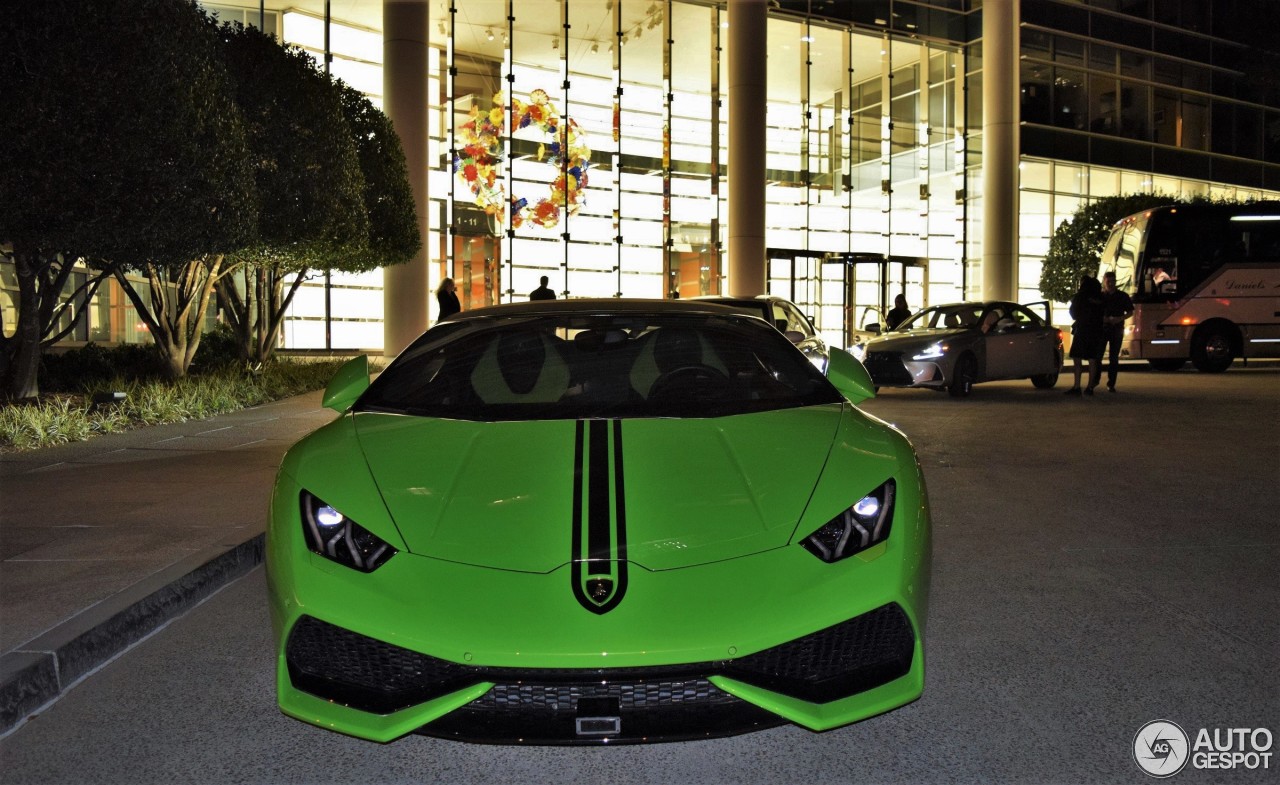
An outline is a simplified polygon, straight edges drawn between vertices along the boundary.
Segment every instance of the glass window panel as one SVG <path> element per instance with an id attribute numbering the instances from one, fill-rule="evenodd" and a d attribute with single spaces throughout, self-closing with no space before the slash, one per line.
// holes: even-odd
<path id="1" fill-rule="evenodd" d="M 1090 119 L 1089 130 L 1095 133 L 1109 134 L 1114 135 L 1119 133 L 1120 119 L 1120 108 L 1118 104 L 1117 83 L 1114 78 L 1102 76 L 1092 76 L 1089 81 L 1090 87 Z"/>
<path id="2" fill-rule="evenodd" d="M 1085 61 L 1085 45 L 1083 40 L 1062 36 L 1055 36 L 1054 41 L 1055 47 L 1054 58 L 1056 62 L 1064 64 L 1082 66 Z"/>
<path id="3" fill-rule="evenodd" d="M 1052 186 L 1052 167 L 1049 161 L 1034 159 L 1024 159 L 1019 165 L 1020 181 L 1020 188 L 1025 189 L 1051 190 Z"/>
<path id="4" fill-rule="evenodd" d="M 1119 171 L 1094 167 L 1089 170 L 1089 196 L 1096 198 L 1119 195 Z"/>
<path id="5" fill-rule="evenodd" d="M 1054 190 L 1059 193 L 1085 193 L 1085 186 L 1084 167 L 1078 165 L 1056 162 L 1054 166 Z"/>
<path id="6" fill-rule="evenodd" d="M 1087 121 L 1087 94 L 1085 88 L 1085 75 L 1081 72 L 1058 68 L 1054 69 L 1054 81 L 1052 101 L 1054 125 L 1059 127 L 1080 130 L 1085 128 Z M 981 118 L 977 117 L 977 125 L 981 124 Z M 970 125 L 975 125 L 972 117 Z"/>
<path id="7" fill-rule="evenodd" d="M 382 320 L 359 321 L 346 321 L 336 320 L 331 323 L 331 341 L 334 348 L 362 349 L 367 348 L 378 348 L 383 345 L 384 337 L 384 326 Z"/>
<path id="8" fill-rule="evenodd" d="M 612 271 L 616 265 L 616 257 L 612 245 L 576 242 L 569 242 L 568 247 L 568 266 L 571 272 L 571 282 L 576 288 L 578 281 L 577 273 L 582 270 L 603 271 Z"/>
<path id="9" fill-rule="evenodd" d="M 1089 64 L 1092 69 L 1111 73 L 1115 72 L 1118 52 L 1115 48 L 1091 41 L 1089 48 Z"/>
<path id="10" fill-rule="evenodd" d="M 1148 140 L 1150 133 L 1149 118 L 1150 96 L 1150 88 L 1145 85 L 1129 82 L 1121 82 L 1120 135 L 1129 139 Z"/>
<path id="11" fill-rule="evenodd" d="M 621 224 L 621 231 L 624 243 L 631 245 L 661 246 L 665 240 L 663 227 L 661 221 L 645 220 L 632 220 L 622 219 Z"/>
<path id="12" fill-rule="evenodd" d="M 652 274 L 661 274 L 663 266 L 663 252 L 661 248 L 641 247 L 625 244 L 622 248 L 622 269 L 625 274 L 635 274 L 639 273 Z"/>

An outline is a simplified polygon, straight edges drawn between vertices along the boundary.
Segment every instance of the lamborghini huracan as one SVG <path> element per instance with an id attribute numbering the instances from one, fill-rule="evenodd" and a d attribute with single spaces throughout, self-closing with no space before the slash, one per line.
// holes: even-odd
<path id="1" fill-rule="evenodd" d="M 480 308 L 448 318 L 425 332 L 372 381 L 365 357 L 348 362 L 325 391 L 324 403 L 343 415 L 296 444 L 284 458 L 273 493 L 267 537 L 267 567 L 279 706 L 288 716 L 354 736 L 385 742 L 412 733 L 469 741 L 535 744 L 608 744 L 707 738 L 791 722 L 817 732 L 904 706 L 922 695 L 931 528 L 923 478 L 912 447 L 901 432 L 856 407 L 875 393 L 870 377 L 853 356 L 833 348 L 825 376 L 768 321 L 711 303 L 607 299 L 533 302 Z"/>

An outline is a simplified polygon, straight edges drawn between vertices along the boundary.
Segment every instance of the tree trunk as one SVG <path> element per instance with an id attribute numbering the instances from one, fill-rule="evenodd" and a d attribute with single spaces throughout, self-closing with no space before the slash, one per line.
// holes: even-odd
<path id="1" fill-rule="evenodd" d="M 6 370 L 5 389 L 9 399 L 24 400 L 38 397 L 38 372 L 41 355 L 41 344 L 42 330 L 39 302 L 39 270 L 41 265 L 37 251 L 19 247 L 15 244 L 13 256 L 19 289 L 16 335 L 6 341 L 6 350 L 11 348 L 10 357 Z"/>
<path id="2" fill-rule="evenodd" d="M 150 303 L 146 304 L 119 268 L 114 271 L 116 279 L 134 304 L 139 316 L 149 328 L 154 341 L 164 360 L 166 375 L 173 380 L 186 375 L 200 342 L 204 317 L 214 287 L 219 277 L 222 257 L 218 256 L 211 261 L 201 259 L 191 261 L 178 268 L 167 268 L 147 263 L 140 267 L 150 286 Z"/>

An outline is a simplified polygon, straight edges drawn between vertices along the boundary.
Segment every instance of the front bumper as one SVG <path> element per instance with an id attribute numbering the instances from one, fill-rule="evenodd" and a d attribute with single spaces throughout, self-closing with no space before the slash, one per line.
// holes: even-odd
<path id="1" fill-rule="evenodd" d="M 863 362 L 877 387 L 944 387 L 947 383 L 947 375 L 942 365 L 934 361 L 918 361 L 905 359 L 903 352 L 869 352 Z"/>
<path id="2" fill-rule="evenodd" d="M 415 732 L 480 741 L 586 744 L 704 738 L 790 722 L 821 731 L 879 714 L 918 699 L 922 691 L 925 662 L 922 641 L 929 586 L 927 509 L 921 505 L 918 519 L 897 520 L 891 540 L 837 564 L 823 564 L 798 545 L 700 567 L 654 573 L 635 568 L 627 601 L 601 617 L 568 600 L 567 567 L 545 575 L 486 570 L 400 552 L 374 573 L 356 573 L 273 537 L 268 538 L 268 579 L 277 646 L 277 691 L 281 710 L 297 719 L 370 740 L 387 741 Z"/>

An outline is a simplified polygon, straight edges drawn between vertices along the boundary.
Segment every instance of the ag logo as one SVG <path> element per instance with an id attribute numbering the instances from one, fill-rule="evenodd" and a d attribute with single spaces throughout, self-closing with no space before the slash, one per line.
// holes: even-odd
<path id="1" fill-rule="evenodd" d="M 1136 763 L 1146 774 L 1158 778 L 1169 777 L 1179 772 L 1187 764 L 1189 749 L 1189 740 L 1182 728 L 1175 723 L 1164 720 L 1156 720 L 1143 725 L 1134 737 L 1133 746 L 1133 756 Z"/>

